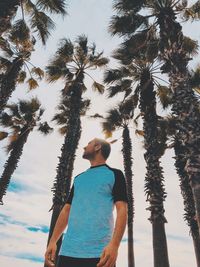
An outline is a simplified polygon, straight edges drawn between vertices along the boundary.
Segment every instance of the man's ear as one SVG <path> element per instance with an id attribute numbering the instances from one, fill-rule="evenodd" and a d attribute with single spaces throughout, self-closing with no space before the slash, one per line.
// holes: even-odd
<path id="1" fill-rule="evenodd" d="M 100 144 L 96 144 L 95 147 L 95 151 L 97 151 L 101 150 L 101 145 Z"/>

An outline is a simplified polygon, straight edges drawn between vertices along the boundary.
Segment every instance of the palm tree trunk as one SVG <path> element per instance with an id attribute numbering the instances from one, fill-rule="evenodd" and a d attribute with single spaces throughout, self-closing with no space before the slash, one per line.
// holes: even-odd
<path id="1" fill-rule="evenodd" d="M 4 170 L 1 176 L 0 183 L 0 204 L 4 204 L 2 200 L 4 195 L 5 195 L 10 182 L 11 177 L 15 170 L 22 154 L 24 145 L 26 143 L 30 130 L 27 130 L 27 127 L 24 127 L 24 129 L 22 129 L 21 134 L 15 142 L 15 144 L 13 144 L 13 147 L 10 153 L 10 155 L 7 161 L 4 166 Z"/>
<path id="2" fill-rule="evenodd" d="M 140 109 L 143 115 L 143 124 L 145 147 L 146 151 L 144 155 L 145 160 L 147 165 L 147 171 L 145 179 L 145 190 L 147 197 L 147 201 L 149 201 L 150 207 L 146 209 L 150 210 L 151 214 L 149 219 L 152 224 L 153 234 L 153 241 L 154 267 L 169 267 L 168 252 L 167 247 L 167 243 L 164 225 L 167 221 L 164 215 L 165 210 L 164 209 L 163 203 L 166 197 L 166 194 L 164 189 L 163 180 L 164 180 L 162 167 L 160 165 L 160 157 L 162 156 L 163 150 L 158 138 L 158 120 L 156 112 L 156 101 L 153 82 L 152 82 L 150 73 L 148 69 L 145 69 L 141 77 L 140 86 Z"/>
<path id="3" fill-rule="evenodd" d="M 79 81 L 77 81 L 76 85 L 74 85 L 71 91 L 71 102 L 70 115 L 67 127 L 67 132 L 64 143 L 61 149 L 61 157 L 59 157 L 59 163 L 57 169 L 57 173 L 52 190 L 54 195 L 53 196 L 53 205 L 51 209 L 53 210 L 52 215 L 49 234 L 47 245 L 48 245 L 51 237 L 58 217 L 67 199 L 69 194 L 74 163 L 76 150 L 77 149 L 81 134 L 81 127 L 80 112 L 82 91 L 79 85 Z M 57 262 L 59 252 L 62 241 L 62 235 L 57 244 L 56 258 L 55 261 Z"/>
<path id="4" fill-rule="evenodd" d="M 126 181 L 127 185 L 128 205 L 128 256 L 128 267 L 135 267 L 134 250 L 133 229 L 134 211 L 134 202 L 132 184 L 132 179 L 133 175 L 132 170 L 132 144 L 131 142 L 129 130 L 127 125 L 125 125 L 123 131 L 123 138 L 122 149 L 124 165 Z"/>
<path id="5" fill-rule="evenodd" d="M 195 253 L 196 257 L 197 267 L 200 267 L 200 240 L 198 230 L 198 229 L 197 227 L 197 231 L 195 235 L 192 234 L 193 241 Z"/>
<path id="6" fill-rule="evenodd" d="M 159 219 L 157 219 L 155 218 L 152 223 L 153 237 L 153 241 L 154 259 L 154 266 L 165 267 L 169 266 L 168 255 L 167 244 L 165 230 L 165 226 L 163 222 Z M 163 247 L 162 248 L 162 249 L 159 248 Z M 159 258 L 158 256 L 159 254 Z"/>
<path id="7" fill-rule="evenodd" d="M 189 178 L 194 200 L 196 212 L 196 216 L 200 234 L 200 181 L 199 177 L 200 173 L 200 122 L 199 118 L 200 116 L 199 102 L 195 96 L 189 81 L 188 62 L 190 59 L 183 47 L 183 38 L 184 38 L 181 25 L 177 22 L 175 14 L 172 8 L 166 8 L 159 14 L 157 20 L 160 27 L 160 35 L 161 39 L 160 44 L 160 50 L 162 54 L 162 57 L 165 63 L 162 67 L 163 72 L 167 72 L 170 78 L 171 87 L 174 93 L 172 110 L 175 117 L 177 115 L 177 121 L 176 128 L 177 126 L 176 140 L 181 140 L 182 144 L 184 147 L 184 156 L 187 161 L 186 164 L 185 169 Z"/>
<path id="8" fill-rule="evenodd" d="M 191 235 L 192 235 L 195 253 L 196 257 L 197 267 L 200 267 L 200 238 L 198 230 L 198 225 L 196 220 L 195 219 L 195 208 L 193 196 L 191 187 L 189 183 L 189 178 L 185 169 L 186 161 L 184 157 L 184 148 L 179 140 L 175 140 L 174 150 L 175 152 L 175 166 L 178 174 L 180 178 L 180 187 L 184 202 L 184 209 L 185 211 L 184 218 L 190 228 Z"/>
<path id="9" fill-rule="evenodd" d="M 16 85 L 16 81 L 19 73 L 23 65 L 23 60 L 19 58 L 15 58 L 17 59 L 14 59 L 11 67 L 3 76 L 0 81 L 0 112 L 1 112 L 7 103 L 8 99 L 11 97 L 12 93 L 15 89 Z"/>
<path id="10" fill-rule="evenodd" d="M 200 233 L 200 186 L 199 182 L 197 183 L 193 183 L 195 182 L 191 181 L 190 184 L 191 185 L 194 198 L 196 213 L 196 219 L 198 224 L 199 230 L 199 235 Z M 198 178 L 199 180 L 199 175 Z"/>
<path id="11" fill-rule="evenodd" d="M 1 1 L 0 4 L 0 36 L 9 28 L 11 27 L 11 21 L 12 19 L 15 15 L 17 11 L 18 6 L 20 5 L 20 1 L 18 0 L 9 0 L 5 1 Z"/>

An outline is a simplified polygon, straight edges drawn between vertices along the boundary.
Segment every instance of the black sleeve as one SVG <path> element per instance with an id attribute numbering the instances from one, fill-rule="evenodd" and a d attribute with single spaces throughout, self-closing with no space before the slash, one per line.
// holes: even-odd
<path id="1" fill-rule="evenodd" d="M 117 170 L 114 171 L 115 175 L 115 182 L 113 188 L 112 195 L 113 193 L 113 200 L 114 202 L 119 201 L 124 201 L 128 203 L 127 191 L 125 178 L 123 172 L 120 170 L 115 169 Z"/>
<path id="2" fill-rule="evenodd" d="M 66 203 L 71 204 L 72 203 L 72 199 L 74 194 L 74 183 L 71 189 L 70 193 L 66 202 Z"/>

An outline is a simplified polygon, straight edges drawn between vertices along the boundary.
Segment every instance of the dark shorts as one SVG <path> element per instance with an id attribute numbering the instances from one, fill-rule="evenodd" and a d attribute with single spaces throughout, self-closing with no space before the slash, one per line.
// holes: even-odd
<path id="1" fill-rule="evenodd" d="M 61 256 L 58 256 L 58 261 L 56 267 L 96 267 L 97 263 L 99 262 L 100 258 L 78 258 L 66 256 L 59 255 Z M 116 265 L 113 266 L 116 267 Z"/>
<path id="2" fill-rule="evenodd" d="M 99 262 L 100 258 L 78 258 L 66 256 L 59 255 L 58 260 L 56 267 L 96 267 L 97 263 Z"/>

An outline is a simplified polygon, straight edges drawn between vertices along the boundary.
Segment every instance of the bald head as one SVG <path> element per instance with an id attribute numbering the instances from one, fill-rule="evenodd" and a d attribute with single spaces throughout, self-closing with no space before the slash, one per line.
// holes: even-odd
<path id="1" fill-rule="evenodd" d="M 102 156 L 106 159 L 108 158 L 111 150 L 110 142 L 109 144 L 106 140 L 98 138 L 95 138 L 94 140 L 95 144 L 100 145 L 101 145 L 101 150 Z"/>
<path id="2" fill-rule="evenodd" d="M 100 156 L 101 157 L 102 157 L 106 160 L 108 157 L 110 153 L 111 149 L 110 142 L 109 144 L 106 140 L 98 138 L 95 138 L 89 142 L 88 141 L 88 145 L 84 147 L 84 149 L 83 158 L 88 159 L 90 160 Z"/>

